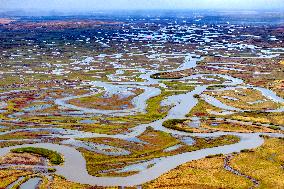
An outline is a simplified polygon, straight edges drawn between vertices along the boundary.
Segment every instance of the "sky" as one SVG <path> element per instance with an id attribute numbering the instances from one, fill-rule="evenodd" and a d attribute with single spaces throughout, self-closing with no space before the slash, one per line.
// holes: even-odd
<path id="1" fill-rule="evenodd" d="M 186 9 L 243 9 L 247 10 L 268 9 L 279 9 L 284 10 L 284 0 L 0 0 L 0 10 L 20 10 L 27 11 L 35 9 L 37 10 L 52 11 L 93 11 L 98 10 L 121 9 Z"/>

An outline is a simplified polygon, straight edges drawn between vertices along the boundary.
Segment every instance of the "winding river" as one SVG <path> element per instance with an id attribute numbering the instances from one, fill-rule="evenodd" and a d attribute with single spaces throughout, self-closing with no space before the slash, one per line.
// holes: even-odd
<path id="1" fill-rule="evenodd" d="M 263 138 L 259 134 L 266 134 L 272 136 L 284 137 L 281 135 L 264 133 L 250 133 L 246 134 L 230 132 L 200 133 L 187 133 L 168 129 L 162 126 L 163 122 L 170 119 L 182 119 L 186 118 L 186 114 L 198 103 L 198 99 L 193 96 L 199 95 L 207 102 L 225 111 L 240 112 L 245 111 L 234 107 L 227 106 L 211 96 L 203 94 L 209 86 L 214 86 L 214 83 L 209 85 L 197 85 L 193 91 L 171 96 L 163 100 L 161 104 L 164 106 L 169 105 L 171 107 L 166 117 L 148 124 L 142 124 L 130 129 L 130 133 L 112 135 L 102 134 L 72 130 L 49 127 L 45 128 L 35 128 L 17 129 L 0 133 L 2 135 L 22 131 L 28 131 L 33 132 L 46 130 L 54 132 L 48 136 L 66 139 L 61 144 L 41 143 L 29 144 L 0 148 L 0 155 L 4 156 L 12 149 L 20 147 L 41 147 L 57 151 L 63 155 L 65 161 L 62 166 L 54 166 L 57 174 L 64 176 L 68 180 L 84 184 L 104 186 L 132 186 L 139 185 L 152 180 L 186 162 L 203 158 L 209 155 L 220 154 L 229 154 L 235 152 L 239 152 L 244 149 L 249 149 L 259 147 L 263 142 Z M 76 142 L 76 138 L 106 137 L 141 142 L 137 137 L 143 133 L 149 125 L 156 130 L 163 131 L 176 136 L 203 137 L 216 137 L 226 135 L 235 135 L 241 139 L 238 143 L 199 150 L 166 157 L 159 159 L 152 167 L 144 169 L 134 175 L 125 177 L 97 177 L 89 175 L 86 169 L 86 161 L 80 152 L 76 149 L 77 145 L 85 146 L 86 144 Z M 139 88 L 144 90 L 143 93 L 135 97 L 132 101 L 134 108 L 122 110 L 104 110 L 85 108 L 69 104 L 69 100 L 93 95 L 98 93 L 94 92 L 85 95 L 77 96 L 71 96 L 64 98 L 55 100 L 55 104 L 63 107 L 80 111 L 84 114 L 93 114 L 114 116 L 129 115 L 133 115 L 146 112 L 147 100 L 152 97 L 159 95 L 162 91 L 157 87 L 152 87 L 157 84 L 161 87 L 167 87 L 161 83 L 162 79 L 154 79 L 150 78 L 151 75 L 159 72 L 143 70 L 146 72 L 140 76 L 145 82 L 118 82 L 114 81 L 108 82 L 92 82 L 86 83 L 94 88 L 100 87 L 110 94 L 116 94 L 128 91 L 128 88 Z M 225 88 L 217 90 L 226 90 L 239 87 L 248 88 L 252 88 L 261 91 L 264 96 L 276 102 L 283 103 L 283 99 L 279 97 L 272 91 L 258 87 L 248 86 L 240 79 L 232 77 L 228 75 L 216 74 L 195 74 L 177 80 L 184 81 L 193 80 L 197 78 L 206 78 L 210 76 L 217 76 L 223 78 L 226 82 L 217 85 Z M 193 54 L 188 54 L 185 59 L 184 63 L 178 68 L 170 71 L 180 71 L 187 69 L 194 68 L 203 58 Z M 104 146 L 97 149 L 100 153 L 105 149 L 112 148 L 109 146 Z M 121 154 L 128 154 L 129 152 L 119 148 Z M 281 108 L 275 111 L 284 112 Z M 6 105 L 1 102 L 0 106 Z M 114 78 L 117 79 L 119 75 Z"/>

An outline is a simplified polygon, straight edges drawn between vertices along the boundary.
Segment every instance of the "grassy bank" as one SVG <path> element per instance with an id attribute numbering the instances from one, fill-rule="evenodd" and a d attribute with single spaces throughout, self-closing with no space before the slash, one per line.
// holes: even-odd
<path id="1" fill-rule="evenodd" d="M 60 154 L 54 151 L 42 148 L 26 147 L 22 148 L 12 149 L 11 152 L 16 153 L 30 153 L 39 155 L 44 157 L 50 160 L 51 163 L 55 165 L 58 165 L 64 162 L 64 161 Z"/>

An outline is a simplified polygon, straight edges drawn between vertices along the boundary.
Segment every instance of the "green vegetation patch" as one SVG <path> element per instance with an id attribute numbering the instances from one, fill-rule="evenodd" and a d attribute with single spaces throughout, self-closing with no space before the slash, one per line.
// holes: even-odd
<path id="1" fill-rule="evenodd" d="M 195 86 L 189 85 L 190 84 L 174 81 L 165 81 L 162 83 L 166 84 L 169 90 L 182 90 L 191 91 L 195 89 Z"/>
<path id="2" fill-rule="evenodd" d="M 51 163 L 55 165 L 58 165 L 64 162 L 64 161 L 61 155 L 58 153 L 54 151 L 42 148 L 26 147 L 22 148 L 12 149 L 11 152 L 16 153 L 31 153 L 39 155 L 44 157 L 50 160 Z"/>
<path id="3" fill-rule="evenodd" d="M 188 132 L 193 132 L 190 129 L 190 127 L 185 128 L 179 125 L 180 124 L 184 123 L 187 120 L 185 119 L 171 119 L 169 120 L 165 120 L 167 121 L 163 122 L 163 126 L 170 129 L 181 131 Z"/>

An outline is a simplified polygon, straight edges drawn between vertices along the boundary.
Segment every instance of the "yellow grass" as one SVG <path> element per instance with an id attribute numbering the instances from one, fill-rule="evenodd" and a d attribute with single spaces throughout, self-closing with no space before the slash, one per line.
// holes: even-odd
<path id="1" fill-rule="evenodd" d="M 191 189 L 202 188 L 248 188 L 252 186 L 252 182 L 245 178 L 235 175 L 230 172 L 226 171 L 223 167 L 224 161 L 223 157 L 215 157 L 213 158 L 207 158 L 195 161 L 190 162 L 180 166 L 177 168 L 163 175 L 157 179 L 145 185 L 146 188 L 181 188 L 188 189 L 193 188 Z"/>
<path id="2" fill-rule="evenodd" d="M 18 170 L 0 170 L 0 188 L 4 188 L 8 186 L 10 184 L 17 180 L 19 177 L 24 176 L 31 174 L 30 172 Z"/>
<path id="3" fill-rule="evenodd" d="M 271 138 L 266 140 L 265 144 L 258 148 L 253 152 L 242 153 L 231 160 L 231 166 L 237 169 L 243 173 L 251 176 L 256 179 L 260 181 L 260 188 L 284 188 L 284 171 L 283 167 L 284 161 L 284 140 L 282 139 Z"/>
<path id="4" fill-rule="evenodd" d="M 249 188 L 254 185 L 250 180 L 244 177 L 236 175 L 224 169 L 224 156 L 220 157 L 207 158 L 195 161 L 189 162 L 174 169 L 151 182 L 145 184 L 145 188 L 182 188 L 186 189 L 207 188 Z M 234 156 L 230 163 L 232 167 L 242 173 L 260 181 L 260 186 L 257 188 L 284 188 L 284 171 L 283 167 L 284 161 L 284 139 L 271 138 L 267 138 L 262 146 L 250 152 L 243 152 Z"/>
<path id="5" fill-rule="evenodd" d="M 254 110 L 272 109 L 276 109 L 283 105 L 284 104 L 276 103 L 274 102 L 269 99 L 264 97 L 261 92 L 253 89 L 246 89 L 236 88 L 238 89 L 218 92 L 217 94 L 212 92 L 208 92 L 208 94 L 213 96 L 222 102 L 231 106 L 242 109 L 247 110 L 245 109 Z M 232 97 L 238 99 L 237 101 L 222 98 L 222 96 L 227 96 Z M 257 100 L 262 100 L 263 102 L 252 104 L 249 103 Z"/>

